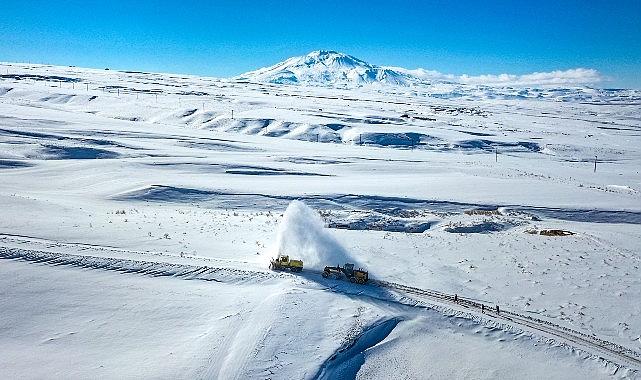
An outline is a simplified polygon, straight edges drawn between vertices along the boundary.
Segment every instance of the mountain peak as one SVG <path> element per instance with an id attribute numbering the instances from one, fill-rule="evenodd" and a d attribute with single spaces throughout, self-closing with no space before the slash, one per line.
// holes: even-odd
<path id="1" fill-rule="evenodd" d="M 316 50 L 311 52 L 306 55 L 307 57 L 312 56 L 325 56 L 334 55 L 347 56 L 347 54 L 342 53 L 332 50 Z"/>
<path id="2" fill-rule="evenodd" d="M 298 67 L 305 66 L 312 67 L 310 66 L 319 65 L 327 67 L 340 68 L 348 68 L 352 69 L 357 67 L 361 67 L 369 69 L 374 67 L 373 66 L 353 56 L 338 52 L 329 50 L 318 50 L 309 53 L 297 61 Z"/>
<path id="3" fill-rule="evenodd" d="M 331 50 L 315 50 L 303 56 L 293 57 L 272 66 L 253 71 L 240 75 L 235 79 L 284 84 L 301 84 L 327 86 L 333 86 L 337 85 L 350 86 L 374 83 L 402 85 L 407 85 L 419 80 L 407 74 L 396 71 L 392 69 L 379 67 L 347 54 Z"/>

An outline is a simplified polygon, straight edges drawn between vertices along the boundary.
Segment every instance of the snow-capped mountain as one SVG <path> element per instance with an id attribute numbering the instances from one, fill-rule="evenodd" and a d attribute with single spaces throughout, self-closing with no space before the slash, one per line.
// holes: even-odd
<path id="1" fill-rule="evenodd" d="M 567 81 L 579 74 L 588 73 L 592 79 L 601 74 L 584 69 L 529 74 L 518 76 L 505 74 L 476 76 L 444 74 L 437 71 L 386 66 L 376 66 L 350 55 L 334 51 L 318 50 L 303 56 L 293 57 L 271 66 L 242 74 L 231 79 L 238 81 L 281 84 L 300 84 L 314 86 L 351 88 L 367 85 L 378 85 L 406 87 L 411 86 L 433 97 L 443 98 L 496 99 L 547 99 L 559 101 L 605 101 L 609 102 L 622 101 L 639 101 L 641 94 L 640 90 L 600 89 Z M 529 82 L 536 82 L 537 77 L 541 85 Z"/>
<path id="2" fill-rule="evenodd" d="M 353 56 L 334 51 L 318 50 L 303 56 L 293 57 L 271 66 L 242 74 L 234 79 L 257 82 L 287 84 L 304 84 L 333 86 L 338 85 L 358 85 L 376 83 L 407 86 L 413 83 L 421 83 L 425 81 L 417 77 L 389 68 L 372 65 Z"/>

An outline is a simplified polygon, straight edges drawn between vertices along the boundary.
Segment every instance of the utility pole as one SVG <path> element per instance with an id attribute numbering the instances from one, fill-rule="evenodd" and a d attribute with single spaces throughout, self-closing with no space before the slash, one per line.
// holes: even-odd
<path id="1" fill-rule="evenodd" d="M 234 111 L 232 108 L 231 113 L 231 118 L 234 119 Z"/>
<path id="2" fill-rule="evenodd" d="M 495 148 L 495 162 L 498 162 L 498 148 Z"/>
<path id="3" fill-rule="evenodd" d="M 594 167 L 594 172 L 596 172 L 597 168 L 597 157 L 595 154 Z"/>

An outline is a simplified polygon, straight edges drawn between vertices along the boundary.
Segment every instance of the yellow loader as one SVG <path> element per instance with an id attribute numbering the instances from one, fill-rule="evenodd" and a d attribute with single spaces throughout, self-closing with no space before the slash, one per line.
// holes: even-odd
<path id="1" fill-rule="evenodd" d="M 276 258 L 272 259 L 270 262 L 269 268 L 273 270 L 289 270 L 292 272 L 301 272 L 303 268 L 303 261 L 301 260 L 290 259 L 288 255 L 283 255 L 279 254 Z"/>

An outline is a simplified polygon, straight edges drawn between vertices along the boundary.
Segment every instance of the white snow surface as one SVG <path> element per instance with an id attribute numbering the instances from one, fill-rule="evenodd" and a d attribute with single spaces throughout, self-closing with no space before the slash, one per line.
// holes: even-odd
<path id="1" fill-rule="evenodd" d="M 7 63 L 0 67 L 0 378 L 269 378 L 273 379 L 498 378 L 639 378 L 641 351 L 641 101 L 637 91 L 579 88 L 524 89 L 477 87 L 445 82 L 361 87 L 325 86 L 298 80 L 296 86 L 263 81 Z M 365 286 L 320 276 L 320 268 L 348 259 L 367 269 L 374 281 Z M 306 262 L 301 274 L 268 271 L 266 262 L 280 250 Z M 319 62 L 359 74 L 365 63 L 318 51 Z M 486 310 L 424 293 L 440 291 L 486 306 Z"/>

